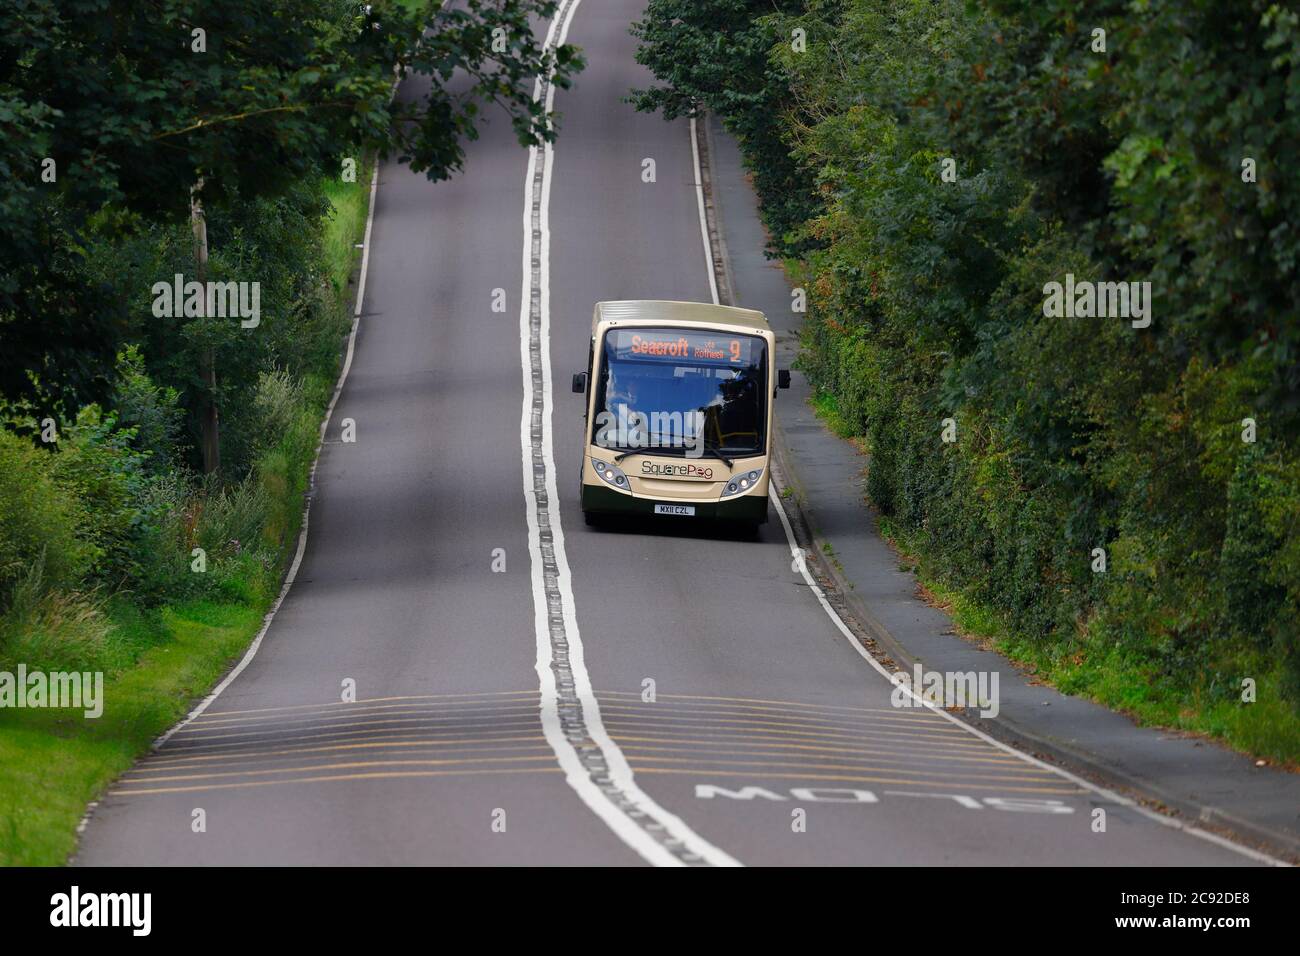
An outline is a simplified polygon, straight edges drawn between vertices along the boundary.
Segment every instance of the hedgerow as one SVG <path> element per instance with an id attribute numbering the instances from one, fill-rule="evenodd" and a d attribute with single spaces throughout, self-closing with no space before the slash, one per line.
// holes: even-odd
<path id="1" fill-rule="evenodd" d="M 1020 645 L 1041 660 L 1124 661 L 1178 711 L 1240 701 L 1245 677 L 1273 686 L 1300 710 L 1300 321 L 1297 317 L 1300 191 L 1288 168 L 1300 151 L 1300 14 L 1271 0 L 1150 4 L 1070 0 L 818 0 L 781 4 L 727 0 L 651 0 L 637 35 L 663 87 L 639 95 L 640 106 L 680 113 L 707 107 L 738 132 L 780 252 L 810 297 L 801 362 L 817 389 L 869 447 L 868 493 L 889 524 L 921 552 L 929 574 L 1002 614 Z M 1069 275 L 1088 281 L 1150 282 L 1150 321 L 1045 315 L 1046 286 Z M 728 55 L 732 40 L 702 41 L 710 22 L 765 46 L 766 57 Z M 791 193 L 808 208 L 791 221 Z"/>

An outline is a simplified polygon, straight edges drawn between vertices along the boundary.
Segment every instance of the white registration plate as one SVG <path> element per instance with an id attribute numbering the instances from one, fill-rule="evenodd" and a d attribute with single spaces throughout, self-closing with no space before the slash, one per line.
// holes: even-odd
<path id="1" fill-rule="evenodd" d="M 656 503 L 654 507 L 654 513 L 658 515 L 695 516 L 695 506 L 657 503 Z"/>

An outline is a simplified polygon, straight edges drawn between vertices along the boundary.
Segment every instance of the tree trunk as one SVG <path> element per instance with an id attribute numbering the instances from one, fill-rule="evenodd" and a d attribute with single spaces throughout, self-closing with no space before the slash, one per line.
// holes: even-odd
<path id="1" fill-rule="evenodd" d="M 204 387 L 204 394 L 200 412 L 203 469 L 206 474 L 218 472 L 220 465 L 220 449 L 219 418 L 216 400 L 216 381 L 215 356 L 213 348 L 203 348 L 200 357 L 200 377 Z M 208 248 L 205 219 L 200 195 L 204 180 L 200 177 L 191 191 L 191 219 L 194 241 L 194 255 L 197 281 L 205 285 L 208 257 Z"/>

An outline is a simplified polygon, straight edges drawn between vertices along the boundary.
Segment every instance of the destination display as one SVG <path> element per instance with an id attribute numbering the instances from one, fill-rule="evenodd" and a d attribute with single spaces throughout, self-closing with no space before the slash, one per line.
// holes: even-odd
<path id="1" fill-rule="evenodd" d="M 606 349 L 615 359 L 627 361 L 662 361 L 668 363 L 681 363 L 743 367 L 757 365 L 761 340 L 749 335 L 721 336 L 714 332 L 696 332 L 684 330 L 650 329 L 616 329 L 609 332 L 606 339 Z"/>

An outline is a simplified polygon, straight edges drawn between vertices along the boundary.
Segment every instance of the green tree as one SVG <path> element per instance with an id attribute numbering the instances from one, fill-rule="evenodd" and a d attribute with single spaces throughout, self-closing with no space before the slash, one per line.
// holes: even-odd
<path id="1" fill-rule="evenodd" d="M 191 192 L 210 216 L 237 201 L 279 197 L 305 177 L 340 174 L 343 160 L 374 146 L 438 180 L 458 170 L 487 104 L 503 107 L 522 142 L 531 143 L 555 135 L 531 93 L 534 76 L 551 69 L 564 87 L 581 62 L 570 46 L 545 55 L 533 35 L 531 18 L 553 14 L 555 0 L 471 0 L 461 8 L 412 11 L 394 0 L 361 4 L 348 0 L 19 0 L 6 8 L 0 42 L 0 172 L 7 182 L 0 207 L 0 395 L 33 399 L 70 417 L 78 404 L 110 394 L 113 364 L 129 319 L 117 288 L 89 282 L 84 256 L 89 221 L 107 205 L 158 222 L 181 222 L 191 215 Z M 400 75 L 423 73 L 431 80 L 417 97 L 391 97 L 395 65 Z M 130 226 L 124 217 L 99 224 Z"/>
<path id="2" fill-rule="evenodd" d="M 799 266 L 811 297 L 802 364 L 871 448 L 867 489 L 880 510 L 922 546 L 930 571 L 1005 613 L 1013 628 L 1054 660 L 1123 657 L 1151 688 L 1172 685 L 1195 710 L 1206 698 L 1227 701 L 1240 673 L 1270 672 L 1300 705 L 1300 575 L 1294 531 L 1300 469 L 1300 321 L 1295 314 L 1300 186 L 1287 172 L 1300 147 L 1300 13 L 1278 1 L 1133 3 L 1123 0 L 813 0 L 787 5 L 714 0 L 688 5 L 666 1 L 648 6 L 643 57 L 665 87 L 640 94 L 643 105 L 682 112 L 704 102 L 735 127 L 755 122 L 759 90 L 772 122 L 761 146 L 741 135 L 769 219 L 789 208 L 781 177 L 792 167 L 811 177 L 820 204 L 783 234 L 807 238 Z M 1137 330 L 1124 319 L 1044 316 L 1044 285 L 1069 273 L 1084 281 L 1150 282 L 1151 325 Z M 1092 574 L 1087 557 L 1099 545 L 1110 555 L 1107 573 Z M 937 440 L 939 421 L 956 420 L 960 439 L 949 446 Z M 751 37 L 769 52 L 764 67 L 734 38 Z M 786 42 L 798 29 L 808 40 L 803 50 Z"/>
<path id="3" fill-rule="evenodd" d="M 793 158 L 783 139 L 783 116 L 792 105 L 789 85 L 779 64 L 768 55 L 782 37 L 765 14 L 797 11 L 804 5 L 796 0 L 649 0 L 643 19 L 633 25 L 633 34 L 641 41 L 636 60 L 651 69 L 663 85 L 632 91 L 632 101 L 641 111 L 661 111 L 666 120 L 693 115 L 702 109 L 716 113 L 744 145 L 749 165 L 764 197 L 763 214 L 772 237 L 771 246 L 776 255 L 794 255 L 807 244 L 793 233 L 817 208 L 810 175 Z"/>

